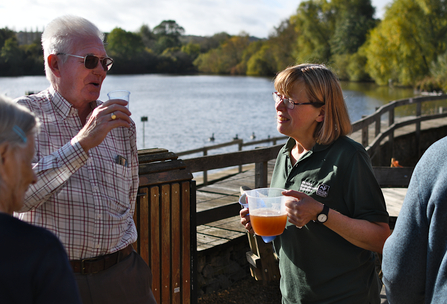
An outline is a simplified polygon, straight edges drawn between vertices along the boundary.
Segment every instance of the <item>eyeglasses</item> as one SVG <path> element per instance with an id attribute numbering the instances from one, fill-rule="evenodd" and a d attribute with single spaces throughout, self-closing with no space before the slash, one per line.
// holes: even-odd
<path id="1" fill-rule="evenodd" d="M 113 64 L 113 59 L 109 57 L 105 57 L 101 59 L 98 57 L 94 55 L 90 55 L 82 56 L 70 54 L 62 53 L 58 53 L 55 55 L 65 55 L 84 59 L 84 66 L 88 69 L 95 69 L 100 61 L 103 68 L 105 72 L 106 71 L 110 70 Z"/>
<path id="2" fill-rule="evenodd" d="M 297 103 L 293 102 L 293 100 L 289 98 L 284 98 L 277 92 L 273 92 L 272 94 L 275 102 L 275 105 L 277 105 L 282 101 L 286 107 L 290 109 L 294 109 L 295 105 L 311 105 L 317 108 L 322 106 L 325 104 L 322 102 L 313 102 Z"/>

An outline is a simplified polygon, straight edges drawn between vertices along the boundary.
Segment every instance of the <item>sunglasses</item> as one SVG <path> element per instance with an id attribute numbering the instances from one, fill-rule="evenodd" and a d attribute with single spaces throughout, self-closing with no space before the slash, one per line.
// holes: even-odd
<path id="1" fill-rule="evenodd" d="M 105 57 L 101 59 L 98 57 L 94 55 L 90 55 L 82 56 L 64 53 L 58 53 L 55 55 L 65 55 L 84 59 L 84 64 L 85 68 L 90 69 L 95 69 L 97 66 L 99 62 L 100 62 L 104 70 L 105 71 L 106 71 L 110 70 L 113 64 L 113 59 L 109 57 Z"/>

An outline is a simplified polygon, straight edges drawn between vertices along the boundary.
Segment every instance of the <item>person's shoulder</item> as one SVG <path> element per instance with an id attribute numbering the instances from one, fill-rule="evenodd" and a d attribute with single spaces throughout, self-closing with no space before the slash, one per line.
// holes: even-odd
<path id="1" fill-rule="evenodd" d="M 431 145 L 424 153 L 417 163 L 414 171 L 414 175 L 422 175 L 426 176 L 424 182 L 428 182 L 429 178 L 428 177 L 435 179 L 442 176 L 443 179 L 447 174 L 447 137 L 444 137 Z"/>
<path id="2" fill-rule="evenodd" d="M 33 94 L 19 97 L 14 100 L 17 103 L 30 109 L 36 110 L 36 109 L 40 108 L 42 104 L 47 103 L 51 98 L 51 94 L 50 89 L 47 89 L 40 92 Z"/>
<path id="3" fill-rule="evenodd" d="M 60 243 L 59 239 L 50 231 L 44 228 L 30 224 L 14 217 L 10 216 L 7 223 L 11 229 L 13 231 L 23 239 L 30 244 L 48 245 L 51 244 Z"/>
<path id="4" fill-rule="evenodd" d="M 444 156 L 446 155 L 447 147 L 447 136 L 440 139 L 434 143 L 427 149 L 426 154 L 436 155 L 440 155 Z"/>
<path id="5" fill-rule="evenodd" d="M 352 153 L 356 153 L 359 152 L 364 153 L 366 152 L 364 147 L 359 143 L 349 137 L 345 136 L 340 136 L 333 144 L 334 148 L 340 149 L 344 152 L 348 153 L 348 152 Z"/>

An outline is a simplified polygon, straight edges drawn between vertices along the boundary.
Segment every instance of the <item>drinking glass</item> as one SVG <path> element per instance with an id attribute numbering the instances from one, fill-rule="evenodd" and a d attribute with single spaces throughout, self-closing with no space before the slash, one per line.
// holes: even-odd
<path id="1" fill-rule="evenodd" d="M 130 92 L 126 90 L 115 90 L 110 92 L 107 95 L 109 99 L 120 99 L 125 100 L 129 103 L 125 106 L 128 108 L 129 108 L 130 94 Z"/>

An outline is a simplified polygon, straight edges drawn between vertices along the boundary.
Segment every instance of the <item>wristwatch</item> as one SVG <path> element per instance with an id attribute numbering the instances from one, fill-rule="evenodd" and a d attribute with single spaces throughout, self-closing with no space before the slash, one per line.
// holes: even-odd
<path id="1" fill-rule="evenodd" d="M 327 205 L 324 205 L 322 212 L 317 215 L 317 222 L 322 224 L 326 222 L 328 218 L 329 208 Z"/>

